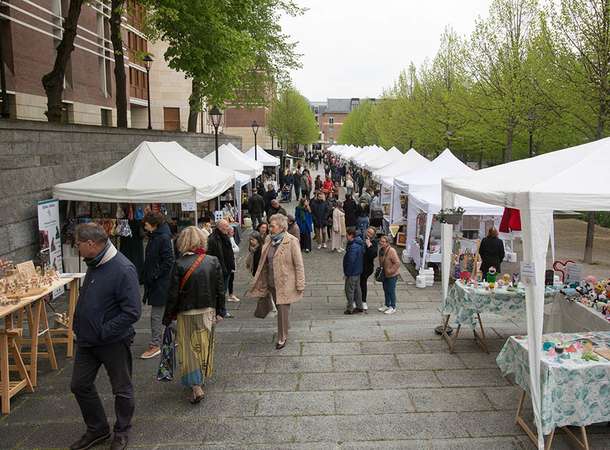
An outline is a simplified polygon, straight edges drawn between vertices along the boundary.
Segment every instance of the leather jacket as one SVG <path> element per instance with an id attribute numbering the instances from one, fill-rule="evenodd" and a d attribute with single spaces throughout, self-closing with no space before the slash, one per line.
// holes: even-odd
<path id="1" fill-rule="evenodd" d="M 194 309 L 215 308 L 217 312 L 223 311 L 225 307 L 224 282 L 222 269 L 218 259 L 214 256 L 206 255 L 203 261 L 191 275 L 182 290 L 179 289 L 180 281 L 199 255 L 193 254 L 186 254 L 176 260 L 172 273 L 168 299 L 164 315 L 164 321 L 170 320 L 176 317 L 178 313 Z"/>

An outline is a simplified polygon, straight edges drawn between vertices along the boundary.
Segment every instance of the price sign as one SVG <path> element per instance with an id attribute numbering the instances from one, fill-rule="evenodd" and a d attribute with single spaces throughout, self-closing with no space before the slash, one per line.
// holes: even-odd
<path id="1" fill-rule="evenodd" d="M 525 284 L 534 286 L 537 284 L 536 275 L 535 264 L 532 262 L 521 262 L 520 267 L 520 277 L 521 281 Z"/>
<path id="2" fill-rule="evenodd" d="M 188 201 L 184 202 L 181 202 L 181 210 L 186 212 L 187 211 L 196 211 L 196 202 L 194 201 Z"/>

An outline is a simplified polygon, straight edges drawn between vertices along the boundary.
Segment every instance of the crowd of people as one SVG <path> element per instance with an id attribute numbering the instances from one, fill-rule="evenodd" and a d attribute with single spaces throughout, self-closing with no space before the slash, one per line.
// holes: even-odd
<path id="1" fill-rule="evenodd" d="M 205 398 L 204 386 L 214 369 L 214 329 L 220 322 L 232 317 L 227 304 L 240 302 L 233 289 L 240 243 L 239 225 L 228 219 L 218 220 L 213 228 L 211 218 L 203 218 L 199 227 L 189 226 L 176 235 L 161 212 L 148 211 L 142 222 L 148 237 L 143 267 L 140 273 L 128 258 L 115 248 L 100 225 L 93 223 L 79 225 L 76 230 L 76 244 L 88 267 L 75 312 L 74 325 L 77 341 L 71 388 L 78 402 L 87 429 L 84 435 L 69 448 L 75 450 L 88 448 L 111 437 L 110 427 L 95 385 L 97 373 L 103 364 L 108 374 L 115 399 L 116 420 L 111 448 L 117 450 L 126 448 L 135 406 L 132 379 L 132 360 L 131 347 L 135 333 L 134 325 L 140 318 L 143 304 L 149 305 L 151 338 L 147 348 L 139 357 L 147 360 L 162 355 L 162 367 L 164 358 L 176 349 L 178 364 L 177 378 L 190 390 L 189 401 L 195 405 Z M 331 159 L 315 152 L 306 154 L 305 161 L 313 170 L 324 163 L 326 176 L 312 179 L 309 169 L 298 164 L 292 172 L 286 171 L 280 181 L 281 192 L 289 195 L 279 194 L 274 182 L 260 183 L 247 202 L 253 230 L 247 237 L 245 264 L 252 281 L 246 297 L 257 299 L 256 317 L 265 317 L 272 312 L 277 316 L 276 350 L 284 349 L 288 340 L 290 305 L 302 299 L 305 287 L 305 274 L 302 254 L 311 252 L 314 239 L 318 248 L 343 253 L 343 272 L 345 276 L 346 314 L 358 314 L 367 310 L 367 283 L 372 275 L 383 284 L 385 303 L 378 311 L 391 314 L 396 311 L 396 284 L 400 262 L 387 236 L 378 233 L 379 222 L 377 211 L 381 211 L 379 192 L 370 192 L 364 185 L 361 172 L 350 171 Z M 298 202 L 293 214 L 289 214 L 279 201 L 292 198 L 292 192 Z M 175 337 L 168 344 L 165 336 Z"/>

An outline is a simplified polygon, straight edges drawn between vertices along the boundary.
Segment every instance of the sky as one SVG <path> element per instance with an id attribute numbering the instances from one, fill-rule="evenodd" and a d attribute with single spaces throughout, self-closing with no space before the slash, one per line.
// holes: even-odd
<path id="1" fill-rule="evenodd" d="M 301 59 L 303 67 L 292 72 L 292 79 L 296 88 L 311 101 L 324 101 L 328 98 L 377 97 L 396 80 L 401 70 L 407 68 L 411 60 L 418 66 L 427 58 L 432 59 L 438 50 L 441 35 L 446 25 L 451 25 L 460 35 L 468 35 L 472 32 L 476 18 L 486 16 L 491 0 L 296 0 L 297 4 L 308 9 L 301 17 L 282 17 L 282 28 L 294 41 L 298 41 L 297 52 L 303 55 Z"/>

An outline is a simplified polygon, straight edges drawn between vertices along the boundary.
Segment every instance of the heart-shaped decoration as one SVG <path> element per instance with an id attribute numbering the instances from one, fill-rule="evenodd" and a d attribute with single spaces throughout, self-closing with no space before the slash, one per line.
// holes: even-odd
<path id="1" fill-rule="evenodd" d="M 567 265 L 571 263 L 575 265 L 575 261 L 569 260 L 561 261 L 563 260 L 558 260 L 553 263 L 553 269 L 555 272 L 559 272 L 561 275 L 561 281 L 563 282 L 565 281 Z"/>

